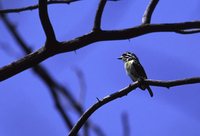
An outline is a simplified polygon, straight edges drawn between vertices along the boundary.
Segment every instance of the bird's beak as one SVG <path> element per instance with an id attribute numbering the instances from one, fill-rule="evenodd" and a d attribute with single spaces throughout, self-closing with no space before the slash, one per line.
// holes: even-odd
<path id="1" fill-rule="evenodd" d="M 121 60 L 122 58 L 122 56 L 121 56 L 118 58 L 117 59 Z"/>

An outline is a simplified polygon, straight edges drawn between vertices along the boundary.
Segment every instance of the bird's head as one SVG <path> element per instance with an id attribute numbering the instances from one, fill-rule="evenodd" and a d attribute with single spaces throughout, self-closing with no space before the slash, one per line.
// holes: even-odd
<path id="1" fill-rule="evenodd" d="M 138 60 L 137 56 L 133 53 L 129 52 L 126 52 L 122 54 L 118 59 L 123 60 L 125 62 L 127 62 L 131 60 Z"/>

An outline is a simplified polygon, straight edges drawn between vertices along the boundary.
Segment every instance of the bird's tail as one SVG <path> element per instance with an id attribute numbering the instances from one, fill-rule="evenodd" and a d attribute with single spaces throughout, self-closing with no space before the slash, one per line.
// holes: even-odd
<path id="1" fill-rule="evenodd" d="M 153 97 L 153 93 L 150 87 L 148 86 L 146 87 L 151 97 Z"/>

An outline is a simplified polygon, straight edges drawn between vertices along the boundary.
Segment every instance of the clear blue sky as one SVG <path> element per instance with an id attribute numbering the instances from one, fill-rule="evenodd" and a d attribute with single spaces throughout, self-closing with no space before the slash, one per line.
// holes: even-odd
<path id="1" fill-rule="evenodd" d="M 70 88 L 75 97 L 79 100 L 80 88 L 79 81 L 73 69 L 75 67 L 79 69 L 84 73 L 84 77 L 87 84 L 84 107 L 87 108 L 96 102 L 96 97 L 101 98 L 114 92 L 128 85 L 132 82 L 126 74 L 123 67 L 123 63 L 117 59 L 123 52 L 128 51 L 134 52 L 138 56 L 146 71 L 150 79 L 167 80 L 172 80 L 189 77 L 200 76 L 200 68 L 199 57 L 200 45 L 199 34 L 185 35 L 181 35 L 173 33 L 154 33 L 128 40 L 100 42 L 89 45 L 74 52 L 61 54 L 49 59 L 42 63 L 55 78 L 65 85 Z M 93 114 L 90 119 L 101 127 L 107 135 L 122 136 L 122 129 L 121 116 L 123 112 L 127 112 L 129 118 L 131 131 L 132 136 L 189 136 L 200 136 L 200 109 L 199 105 L 200 101 L 200 84 L 170 88 L 169 90 L 165 88 L 153 87 L 154 97 L 150 98 L 148 93 L 137 89 L 127 96 L 112 102 L 103 107 Z M 44 84 L 29 70 L 27 70 L 5 81 L 1 82 L 0 87 L 0 136 L 62 136 L 68 133 L 64 123 L 54 105 L 48 90 Z M 98 0 L 84 0 L 68 5 L 53 5 L 49 6 L 49 14 L 57 36 L 60 41 L 69 40 L 82 35 L 91 31 L 96 9 L 98 4 Z M 143 13 L 150 0 L 122 0 L 118 2 L 108 2 L 105 8 L 102 20 L 102 29 L 120 29 L 135 26 L 140 24 Z M 199 12 L 200 1 L 196 0 L 160 0 L 152 18 L 152 23 L 167 23 L 191 21 L 200 19 Z M 45 37 L 39 19 L 38 10 L 34 10 L 13 14 L 9 14 L 9 17 L 15 25 L 20 34 L 31 47 L 36 50 L 44 44 Z M 18 47 L 0 19 L 0 66 L 3 66 L 23 56 L 23 53 Z M 2 1 L 4 8 L 9 8 L 22 7 L 27 5 L 36 4 L 37 0 L 28 1 L 26 0 L 15 1 L 11 0 Z M 70 110 L 70 106 L 67 102 L 63 102 L 66 110 Z M 72 110 L 71 115 L 76 123 L 78 117 L 74 115 Z M 5 51 L 5 48 L 10 51 Z"/>

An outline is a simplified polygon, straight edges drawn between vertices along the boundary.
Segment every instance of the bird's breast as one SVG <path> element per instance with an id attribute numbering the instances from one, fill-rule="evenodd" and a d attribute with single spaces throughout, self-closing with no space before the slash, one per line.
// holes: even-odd
<path id="1" fill-rule="evenodd" d="M 124 65 L 127 75 L 129 75 L 133 81 L 136 81 L 137 80 L 136 75 L 137 74 L 133 64 L 134 63 L 132 59 L 131 61 L 126 62 Z"/>

